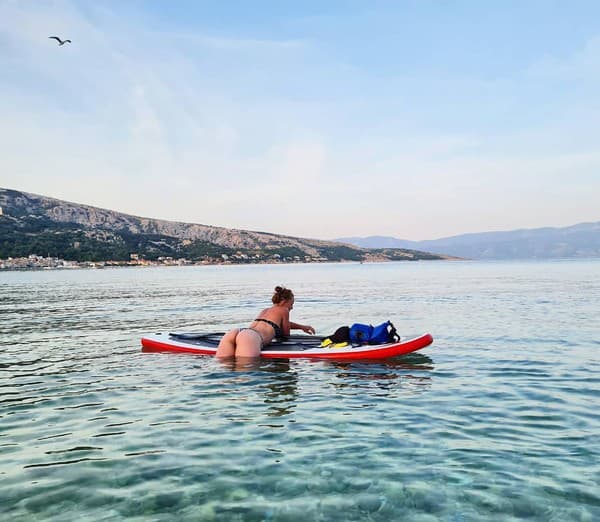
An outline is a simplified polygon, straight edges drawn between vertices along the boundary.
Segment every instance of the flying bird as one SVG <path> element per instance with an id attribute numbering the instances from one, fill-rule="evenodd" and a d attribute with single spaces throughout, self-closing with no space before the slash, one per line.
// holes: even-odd
<path id="1" fill-rule="evenodd" d="M 72 43 L 70 39 L 61 40 L 58 36 L 50 36 L 49 39 L 55 39 L 58 43 L 59 46 L 61 46 L 65 44 L 66 43 Z"/>

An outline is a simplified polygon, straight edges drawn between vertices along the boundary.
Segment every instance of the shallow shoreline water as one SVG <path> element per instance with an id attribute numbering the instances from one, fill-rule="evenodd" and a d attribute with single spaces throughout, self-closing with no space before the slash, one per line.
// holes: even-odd
<path id="1" fill-rule="evenodd" d="M 11 520 L 118 520 L 122 519 L 183 520 L 594 520 L 600 518 L 600 418 L 596 406 L 600 393 L 600 332 L 593 319 L 600 308 L 600 261 L 444 262 L 308 265 L 267 265 L 21 272 L 0 272 L 0 455 L 0 515 Z M 421 352 L 375 364 L 264 360 L 249 366 L 221 363 L 210 357 L 141 353 L 139 339 L 143 333 L 167 330 L 217 331 L 248 322 L 267 302 L 276 283 L 293 287 L 297 298 L 292 318 L 312 324 L 323 334 L 351 321 L 376 322 L 391 319 L 404 337 L 429 331 L 436 342 Z"/>

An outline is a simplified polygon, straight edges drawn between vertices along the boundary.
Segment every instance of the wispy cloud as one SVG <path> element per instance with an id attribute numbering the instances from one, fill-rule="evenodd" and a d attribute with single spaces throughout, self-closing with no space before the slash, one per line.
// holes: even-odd
<path id="1" fill-rule="evenodd" d="M 220 36 L 214 36 L 202 34 L 196 32 L 170 31 L 157 31 L 148 33 L 164 42 L 170 40 L 173 42 L 199 45 L 220 50 L 250 50 L 261 52 L 272 50 L 281 50 L 285 51 L 292 50 L 300 50 L 305 49 L 310 46 L 310 41 L 298 39 L 294 40 L 261 39 L 251 38 L 240 38 Z"/>

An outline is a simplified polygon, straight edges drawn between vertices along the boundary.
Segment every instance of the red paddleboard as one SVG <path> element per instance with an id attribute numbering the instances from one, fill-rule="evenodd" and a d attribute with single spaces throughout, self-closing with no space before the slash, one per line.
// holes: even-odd
<path id="1" fill-rule="evenodd" d="M 283 341 L 276 340 L 264 347 L 261 353 L 261 357 L 268 358 L 304 358 L 346 360 L 373 359 L 382 359 L 399 356 L 419 350 L 433 343 L 433 338 L 429 333 L 413 338 L 385 344 L 373 345 L 348 346 L 338 348 L 320 347 L 319 345 L 323 338 L 305 335 L 294 335 Z M 170 333 L 166 332 L 147 335 L 140 339 L 144 352 L 172 352 L 187 353 L 199 355 L 216 355 L 218 343 L 223 333 L 202 334 L 198 333 Z"/>

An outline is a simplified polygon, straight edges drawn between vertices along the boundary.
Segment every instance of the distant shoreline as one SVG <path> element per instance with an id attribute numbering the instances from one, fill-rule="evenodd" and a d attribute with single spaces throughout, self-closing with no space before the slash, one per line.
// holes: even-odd
<path id="1" fill-rule="evenodd" d="M 397 262 L 401 263 L 419 261 L 460 261 L 464 259 L 450 257 L 445 259 L 410 259 L 402 260 L 374 259 L 365 261 L 345 260 L 299 261 L 264 260 L 256 262 L 235 262 L 229 261 L 193 262 L 189 261 L 183 262 L 133 261 L 104 261 L 88 262 L 70 261 L 54 258 L 39 258 L 31 265 L 24 264 L 28 258 L 21 258 L 13 260 L 0 260 L 0 272 L 6 272 L 10 271 L 17 272 L 53 270 L 63 271 L 76 270 L 91 270 L 121 268 L 128 268 L 185 267 L 226 266 L 283 265 L 344 264 L 373 264 Z M 17 261 L 14 265 L 11 261 Z"/>

